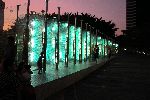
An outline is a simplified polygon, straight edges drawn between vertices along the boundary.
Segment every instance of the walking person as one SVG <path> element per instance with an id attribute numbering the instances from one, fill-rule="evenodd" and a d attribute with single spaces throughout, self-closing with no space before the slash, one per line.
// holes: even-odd
<path id="1" fill-rule="evenodd" d="M 110 60 L 110 58 L 112 54 L 111 48 L 109 48 L 108 51 L 108 57 Z"/>
<path id="2" fill-rule="evenodd" d="M 43 53 L 42 51 L 37 62 L 38 70 L 38 74 L 41 74 L 42 73 L 42 69 L 43 65 L 42 63 Z"/>
<path id="3" fill-rule="evenodd" d="M 99 55 L 99 49 L 98 45 L 95 45 L 94 52 L 95 50 L 95 59 L 96 63 L 97 63 Z"/>

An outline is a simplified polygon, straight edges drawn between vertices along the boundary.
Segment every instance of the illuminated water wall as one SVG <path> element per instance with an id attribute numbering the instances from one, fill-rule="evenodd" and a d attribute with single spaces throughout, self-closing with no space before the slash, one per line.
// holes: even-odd
<path id="1" fill-rule="evenodd" d="M 30 63 L 36 63 L 43 49 L 43 39 L 45 30 L 44 25 L 44 21 L 40 19 L 36 18 L 35 18 L 31 20 L 30 19 L 29 28 L 30 33 L 29 52 L 29 57 Z M 55 49 L 56 45 L 55 44 L 56 38 L 58 31 L 58 26 L 56 18 L 48 21 L 47 30 L 47 47 L 46 52 L 47 50 L 46 57 L 47 63 L 55 64 Z M 76 57 L 77 61 L 79 60 L 79 56 L 81 53 L 81 28 L 79 27 L 75 28 L 75 26 L 69 26 L 69 49 L 68 60 L 71 61 L 74 59 L 75 43 L 75 33 L 76 35 Z M 61 62 L 65 62 L 65 57 L 67 49 L 67 45 L 68 23 L 62 22 L 64 23 L 60 23 L 59 47 L 60 50 L 59 55 L 60 58 L 59 58 Z M 90 32 L 88 31 L 84 31 L 83 29 L 82 34 L 82 59 L 85 59 L 87 54 L 87 57 L 88 59 L 90 55 Z M 105 48 L 107 44 L 106 39 L 103 39 L 100 37 L 97 38 L 97 43 L 99 47 L 99 53 L 101 56 L 104 55 L 104 52 L 107 56 L 107 49 Z M 96 43 L 96 36 L 91 35 L 91 42 L 92 50 L 93 50 Z M 111 41 L 108 41 L 108 45 L 112 45 Z M 86 39 L 86 35 L 87 37 L 87 42 Z M 87 44 L 87 48 L 86 46 Z M 87 53 L 86 52 L 87 49 Z"/>
<path id="2" fill-rule="evenodd" d="M 97 44 L 99 48 L 99 54 L 102 55 L 103 53 L 102 54 L 103 44 L 102 39 L 103 38 L 99 37 L 97 39 Z"/>
<path id="3" fill-rule="evenodd" d="M 60 28 L 60 44 L 59 42 L 60 54 L 59 52 L 60 56 L 60 61 L 66 62 L 65 61 L 65 57 L 67 46 L 67 41 L 66 43 L 67 39 L 66 36 L 68 32 L 68 23 L 61 23 Z"/>
<path id="4" fill-rule="evenodd" d="M 74 44 L 75 37 L 73 33 L 75 33 L 75 27 L 74 26 L 70 26 L 69 35 L 70 36 L 69 39 L 69 55 L 68 56 L 70 57 L 67 57 L 71 60 L 73 60 L 74 54 L 73 56 L 74 52 L 73 54 L 74 50 L 73 52 L 74 48 L 73 46 Z"/>
<path id="5" fill-rule="evenodd" d="M 87 51 L 87 57 L 91 56 L 90 55 L 90 33 L 91 32 L 87 31 L 87 49 L 86 47 Z"/>
<path id="6" fill-rule="evenodd" d="M 85 59 L 86 55 L 86 31 L 82 33 L 82 38 L 83 36 L 82 41 L 82 59 Z"/>
<path id="7" fill-rule="evenodd" d="M 29 50 L 29 58 L 30 62 L 37 62 L 39 56 L 41 51 L 42 51 L 42 33 L 44 24 L 43 24 L 41 20 L 37 19 L 34 19 L 30 21 L 29 27 L 30 35 Z"/>
<path id="8" fill-rule="evenodd" d="M 76 30 L 76 59 L 79 60 L 79 55 L 81 51 L 81 43 L 80 45 L 81 41 L 81 28 L 78 27 Z"/>
<path id="9" fill-rule="evenodd" d="M 51 20 L 48 22 L 47 35 L 47 44 L 46 55 L 46 59 L 48 63 L 50 63 L 54 64 L 55 62 L 55 43 L 56 35 L 58 31 L 58 28 L 57 21 L 53 20 Z"/>

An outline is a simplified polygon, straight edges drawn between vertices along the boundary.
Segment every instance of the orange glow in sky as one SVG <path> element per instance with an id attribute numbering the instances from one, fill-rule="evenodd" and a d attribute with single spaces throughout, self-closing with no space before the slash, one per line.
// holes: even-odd
<path id="1" fill-rule="evenodd" d="M 126 0 L 49 0 L 49 13 L 57 12 L 57 7 L 60 6 L 61 8 L 61 13 L 67 12 L 71 12 L 74 13 L 79 12 L 79 14 L 82 12 L 86 13 L 90 13 L 90 14 L 94 15 L 99 18 L 102 17 L 102 19 L 106 20 L 107 21 L 111 20 L 115 23 L 117 28 L 119 28 L 120 29 L 116 32 L 118 36 L 119 35 L 122 34 L 121 30 L 125 30 L 126 28 Z M 4 22 L 5 22 L 4 26 L 4 30 L 5 30 L 9 29 L 11 25 L 15 22 L 16 18 L 17 7 L 15 7 L 19 4 L 21 5 L 20 8 L 19 13 L 19 17 L 23 17 L 26 13 L 27 1 L 29 0 L 3 0 L 5 3 L 5 15 L 4 13 L 5 18 Z M 35 11 L 39 13 L 43 10 L 45 10 L 45 0 L 31 0 L 30 11 Z"/>

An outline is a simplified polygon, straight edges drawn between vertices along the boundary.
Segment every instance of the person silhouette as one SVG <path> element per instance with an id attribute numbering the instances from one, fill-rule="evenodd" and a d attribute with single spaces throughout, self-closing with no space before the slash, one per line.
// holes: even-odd
<path id="1" fill-rule="evenodd" d="M 111 48 L 109 48 L 108 51 L 108 57 L 110 60 L 110 58 L 112 54 Z"/>
<path id="2" fill-rule="evenodd" d="M 99 56 L 99 49 L 98 45 L 95 45 L 94 52 L 95 50 L 95 56 L 96 64 Z"/>
<path id="3" fill-rule="evenodd" d="M 38 74 L 40 74 L 42 73 L 42 69 L 43 65 L 42 64 L 43 52 L 41 52 L 39 58 L 37 62 L 38 69 L 38 71 L 39 69 Z"/>

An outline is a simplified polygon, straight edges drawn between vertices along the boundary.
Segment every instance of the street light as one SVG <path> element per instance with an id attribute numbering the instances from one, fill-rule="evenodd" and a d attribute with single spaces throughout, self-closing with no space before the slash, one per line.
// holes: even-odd
<path id="1" fill-rule="evenodd" d="M 44 41 L 43 50 L 44 54 L 42 55 L 44 55 L 43 66 L 43 72 L 47 71 L 46 70 L 46 55 L 47 41 L 47 21 L 48 7 L 48 1 L 50 0 L 45 0 L 46 4 L 46 8 L 45 19 L 45 28 Z"/>
<path id="2" fill-rule="evenodd" d="M 56 56 L 55 54 L 56 60 L 56 68 L 58 71 L 59 59 L 59 41 L 60 27 L 60 7 L 56 7 L 58 8 L 58 20 L 57 18 L 58 28 L 57 38 L 56 47 L 56 51 L 58 52 L 55 52 Z"/>
<path id="3" fill-rule="evenodd" d="M 80 49 L 79 59 L 80 57 L 79 62 L 82 63 L 82 35 L 83 37 L 82 32 L 83 29 L 82 28 L 83 20 L 79 20 L 81 21 L 81 33 L 80 37 L 81 41 L 80 43 L 80 47 L 81 51 Z"/>
<path id="4" fill-rule="evenodd" d="M 86 57 L 85 61 L 87 61 L 87 34 L 88 28 L 87 30 L 88 23 L 84 23 L 86 24 L 86 56 L 84 57 Z"/>
<path id="5" fill-rule="evenodd" d="M 75 14 L 75 35 L 74 33 L 75 37 L 74 35 L 75 38 L 73 42 L 74 46 L 73 45 L 74 50 L 73 48 L 74 54 L 74 66 L 76 63 L 76 35 L 77 23 L 77 16 Z"/>

